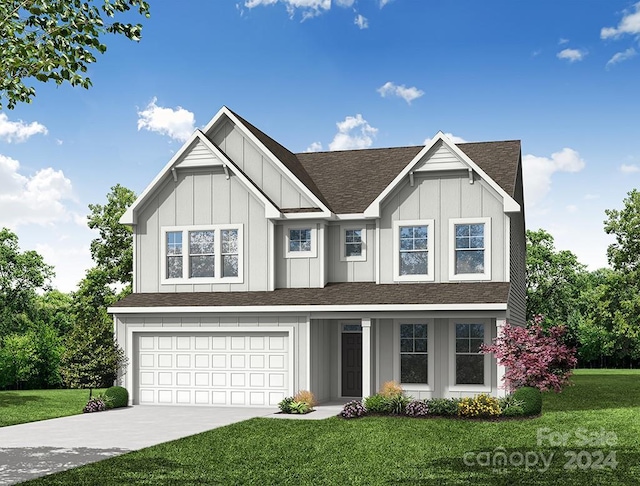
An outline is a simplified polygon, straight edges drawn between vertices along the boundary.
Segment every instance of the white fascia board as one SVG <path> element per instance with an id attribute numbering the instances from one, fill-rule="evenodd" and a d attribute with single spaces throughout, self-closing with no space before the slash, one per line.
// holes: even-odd
<path id="1" fill-rule="evenodd" d="M 174 165 L 184 154 L 198 138 L 197 130 L 190 137 L 156 176 L 153 180 L 136 199 L 132 205 L 126 210 L 119 220 L 120 224 L 129 225 L 133 225 L 136 223 L 135 218 L 135 213 L 136 209 L 144 204 L 148 195 L 153 191 L 172 168 Z"/>
<path id="2" fill-rule="evenodd" d="M 491 178 L 440 130 L 431 140 L 411 161 L 385 189 L 380 194 L 367 208 L 364 213 L 366 217 L 375 218 L 380 217 L 381 205 L 384 200 L 413 169 L 426 154 L 437 142 L 441 141 L 461 160 L 465 163 L 494 189 L 503 199 L 503 210 L 506 212 L 520 212 L 520 205 L 510 196 Z"/>
<path id="3" fill-rule="evenodd" d="M 325 219 L 332 218 L 332 213 L 328 211 L 316 212 L 309 212 L 283 213 L 280 219 L 285 220 L 301 220 L 316 219 L 320 218 Z"/>
<path id="4" fill-rule="evenodd" d="M 265 214 L 267 218 L 281 218 L 282 214 L 278 208 L 260 191 L 256 187 L 254 183 L 248 179 L 245 175 L 226 154 L 223 153 L 215 144 L 210 141 L 202 131 L 196 129 L 196 135 L 199 139 L 215 156 L 221 160 L 223 164 L 229 168 L 240 180 L 265 206 Z"/>
<path id="5" fill-rule="evenodd" d="M 150 314 L 173 313 L 302 313 L 325 312 L 391 312 L 414 311 L 507 311 L 507 303 L 496 303 L 488 304 L 385 304 L 363 305 L 324 305 L 262 306 L 178 306 L 156 307 L 108 307 L 107 312 L 114 315 L 127 314 Z"/>
<path id="6" fill-rule="evenodd" d="M 315 202 L 322 211 L 330 214 L 331 212 L 327 206 L 305 185 L 300 180 L 256 137 L 251 132 L 225 105 L 221 110 L 243 133 L 248 138 L 262 151 L 266 154 L 273 163 L 290 179 L 292 183 L 314 202 Z M 209 124 L 205 129 L 205 134 L 209 128 Z"/>
<path id="7" fill-rule="evenodd" d="M 335 214 L 335 215 L 334 219 L 339 220 L 349 221 L 350 220 L 358 220 L 373 219 L 375 218 L 368 217 L 363 213 L 347 213 L 343 214 Z"/>

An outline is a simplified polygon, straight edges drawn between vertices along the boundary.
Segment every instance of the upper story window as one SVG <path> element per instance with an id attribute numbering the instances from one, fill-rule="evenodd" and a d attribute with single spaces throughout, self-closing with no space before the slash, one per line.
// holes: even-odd
<path id="1" fill-rule="evenodd" d="M 316 245 L 316 229 L 315 225 L 312 226 L 284 227 L 285 239 L 285 257 L 290 258 L 304 258 L 315 257 L 317 254 Z"/>
<path id="2" fill-rule="evenodd" d="M 163 258 L 162 279 L 163 283 L 193 283 L 242 282 L 242 225 L 215 225 L 204 227 L 181 227 L 163 228 Z"/>
<path id="3" fill-rule="evenodd" d="M 450 280 L 489 280 L 491 271 L 491 218 L 472 218 L 470 219 L 456 219 L 450 220 L 450 242 L 452 253 L 450 259 Z"/>
<path id="4" fill-rule="evenodd" d="M 394 221 L 394 279 L 398 281 L 434 281 L 434 251 L 433 220 L 419 220 L 417 221 Z"/>
<path id="5" fill-rule="evenodd" d="M 344 228 L 341 228 L 341 261 L 366 261 L 366 229 L 363 227 L 358 227 Z"/>

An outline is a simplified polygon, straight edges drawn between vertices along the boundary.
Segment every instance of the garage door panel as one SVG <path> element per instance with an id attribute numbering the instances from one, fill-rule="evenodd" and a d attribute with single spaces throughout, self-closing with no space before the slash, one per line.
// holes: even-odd
<path id="1" fill-rule="evenodd" d="M 283 333 L 262 333 L 248 330 L 246 335 L 214 333 L 206 335 L 159 332 L 156 336 L 142 335 L 138 336 L 138 403 L 154 404 L 249 406 L 275 406 L 289 393 L 288 386 L 289 373 L 288 366 L 288 336 Z"/>

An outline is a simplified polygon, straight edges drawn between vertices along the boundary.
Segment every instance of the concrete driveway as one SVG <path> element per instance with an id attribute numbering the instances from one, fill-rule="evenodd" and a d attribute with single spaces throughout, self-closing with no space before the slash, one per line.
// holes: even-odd
<path id="1" fill-rule="evenodd" d="M 0 428 L 0 485 L 13 484 L 40 476 L 94 462 L 117 455 L 195 434 L 255 417 L 273 416 L 277 408 L 232 408 L 144 406 L 138 405 L 104 412 L 84 414 Z"/>

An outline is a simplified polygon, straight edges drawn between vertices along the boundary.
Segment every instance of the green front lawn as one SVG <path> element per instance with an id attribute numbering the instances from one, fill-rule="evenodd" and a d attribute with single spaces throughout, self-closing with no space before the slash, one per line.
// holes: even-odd
<path id="1" fill-rule="evenodd" d="M 492 422 L 449 419 L 417 419 L 372 417 L 347 421 L 337 418 L 320 421 L 303 420 L 255 419 L 146 449 L 36 480 L 32 484 L 94 484 L 105 481 L 111 484 L 307 484 L 311 485 L 444 484 L 489 484 L 494 485 L 533 484 L 587 485 L 591 484 L 628 485 L 640 483 L 640 373 L 634 371 L 596 372 L 581 369 L 574 378 L 575 385 L 559 395 L 546 394 L 544 416 L 535 419 Z M 506 453 L 507 463 L 504 467 L 494 466 L 491 461 Z M 543 459 L 550 465 L 546 470 Z"/>
<path id="2" fill-rule="evenodd" d="M 0 391 L 0 427 L 60 417 L 79 414 L 87 402 L 89 395 L 89 390 L 66 390 L 32 390 L 10 391 Z M 104 390 L 94 390 L 94 394 L 99 393 Z"/>

